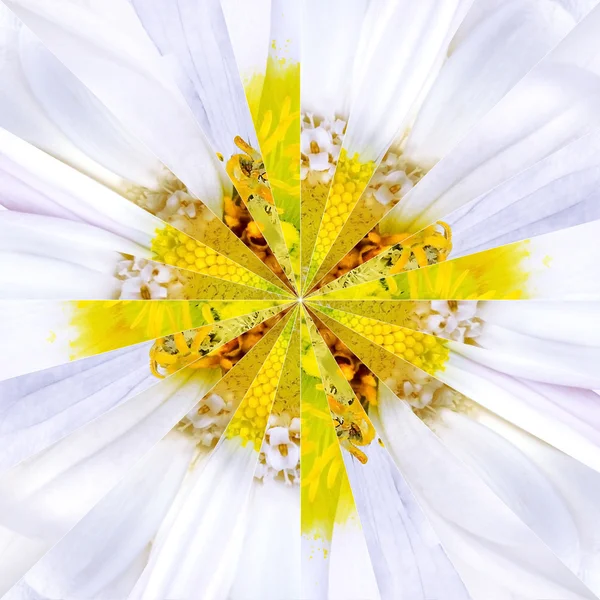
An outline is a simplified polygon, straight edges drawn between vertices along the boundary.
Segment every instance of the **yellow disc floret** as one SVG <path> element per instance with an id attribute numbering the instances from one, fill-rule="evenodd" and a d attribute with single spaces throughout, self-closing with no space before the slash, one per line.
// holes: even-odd
<path id="1" fill-rule="evenodd" d="M 393 265 L 389 270 L 389 274 L 395 274 L 411 268 L 423 267 L 441 262 L 446 260 L 452 248 L 452 233 L 450 227 L 445 223 L 440 221 L 426 228 L 415 235 L 408 237 L 406 241 L 402 241 L 399 247 L 400 253 Z"/>
<path id="2" fill-rule="evenodd" d="M 152 242 L 151 248 L 154 254 L 153 258 L 157 261 L 236 283 L 248 285 L 262 289 L 268 288 L 269 284 L 264 280 L 231 260 L 220 254 L 215 250 L 168 225 L 158 231 Z"/>
<path id="3" fill-rule="evenodd" d="M 289 339 L 289 335 L 282 334 L 275 344 L 244 397 L 225 433 L 228 438 L 240 437 L 243 445 L 252 443 L 256 451 L 260 451 L 267 424 L 275 398 L 286 354 Z"/>
<path id="4" fill-rule="evenodd" d="M 446 341 L 431 335 L 403 327 L 347 313 L 336 312 L 335 319 L 342 324 L 393 354 L 405 360 L 431 374 L 443 370 L 449 355 Z"/>
<path id="5" fill-rule="evenodd" d="M 359 199 L 373 173 L 374 165 L 372 161 L 362 163 L 356 153 L 352 158 L 348 157 L 345 148 L 340 154 L 332 186 L 329 193 L 315 247 L 312 261 L 317 267 L 326 256 L 337 236 Z"/>

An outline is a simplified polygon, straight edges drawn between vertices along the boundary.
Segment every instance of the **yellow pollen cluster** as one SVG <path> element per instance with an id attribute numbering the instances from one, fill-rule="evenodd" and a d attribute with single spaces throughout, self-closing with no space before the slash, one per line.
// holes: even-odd
<path id="1" fill-rule="evenodd" d="M 256 451 L 260 451 L 267 423 L 276 394 L 286 354 L 289 336 L 281 335 L 258 373 L 251 386 L 248 390 L 227 429 L 226 434 L 228 438 L 240 437 L 244 446 L 249 442 L 252 442 Z"/>
<path id="2" fill-rule="evenodd" d="M 333 182 L 326 205 L 314 252 L 313 262 L 319 264 L 325 257 L 359 199 L 373 173 L 374 162 L 361 163 L 356 153 L 353 158 L 348 158 L 345 150 L 342 150 L 337 166 Z"/>
<path id="3" fill-rule="evenodd" d="M 256 287 L 263 288 L 267 285 L 261 278 L 252 274 L 248 270 L 232 261 L 211 248 L 197 241 L 172 227 L 168 226 L 159 230 L 152 242 L 152 248 L 155 260 L 174 266 L 212 276 L 236 283 L 240 283 Z"/>
<path id="4" fill-rule="evenodd" d="M 433 373 L 442 370 L 449 355 L 449 351 L 444 340 L 439 339 L 431 335 L 364 317 L 355 316 L 348 314 L 336 313 L 336 320 L 366 338 L 393 354 L 405 360 L 429 373 Z"/>
<path id="5" fill-rule="evenodd" d="M 402 242 L 402 251 L 400 256 L 388 273 L 395 274 L 402 272 L 407 266 L 413 256 L 418 266 L 423 267 L 439 262 L 445 261 L 452 248 L 452 233 L 450 227 L 446 223 L 439 221 L 413 236 L 409 236 L 407 240 Z M 435 258 L 427 256 L 425 248 L 432 248 L 437 250 L 437 255 Z M 441 231 L 437 230 L 441 227 Z"/>

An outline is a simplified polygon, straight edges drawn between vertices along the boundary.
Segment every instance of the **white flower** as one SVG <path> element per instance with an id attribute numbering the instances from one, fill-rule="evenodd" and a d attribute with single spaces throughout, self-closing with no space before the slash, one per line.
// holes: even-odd
<path id="1" fill-rule="evenodd" d="M 313 115 L 307 115 L 302 121 L 301 144 L 302 161 L 301 166 L 301 180 L 307 180 L 309 185 L 314 186 L 319 183 L 326 184 L 331 182 L 342 145 L 345 122 L 340 119 L 336 119 L 332 122 L 325 119 L 316 124 Z"/>
<path id="2" fill-rule="evenodd" d="M 477 302 L 454 301 L 450 302 L 434 300 L 429 303 L 423 303 L 419 310 L 419 321 L 418 326 L 421 330 L 434 335 L 462 342 L 466 339 L 475 339 L 480 335 L 481 323 L 477 316 Z"/>
<path id="3" fill-rule="evenodd" d="M 117 275 L 122 282 L 120 295 L 120 299 L 152 299 L 179 298 L 183 297 L 183 290 L 185 279 L 181 277 L 178 270 L 167 265 L 151 262 L 143 259 L 121 260 L 117 267 Z"/>
<path id="4" fill-rule="evenodd" d="M 272 427 L 266 430 L 265 444 L 263 444 L 263 448 L 267 465 L 277 472 L 294 470 L 297 466 L 300 456 L 300 449 L 298 444 L 293 442 L 290 438 L 290 433 L 288 429 L 284 427 Z"/>
<path id="5" fill-rule="evenodd" d="M 591 600 L 600 593 L 600 403 L 600 279 L 596 276 L 600 227 L 600 54 L 600 9 L 593 0 L 300 0 L 202 0 L 4 0 L 0 13 L 0 317 L 0 592 L 10 600 L 107 600 L 336 598 L 487 600 Z M 299 336 L 276 356 L 303 356 L 291 373 L 263 367 L 287 320 L 253 336 L 224 376 L 226 357 L 200 353 L 198 344 L 216 344 L 295 302 L 262 300 L 262 286 L 222 284 L 231 267 L 224 255 L 262 275 L 269 268 L 225 226 L 224 207 L 233 192 L 227 162 L 242 146 L 241 139 L 268 159 L 253 184 L 272 185 L 274 202 L 251 203 L 269 217 L 256 227 L 287 264 L 278 218 L 298 219 L 306 206 L 340 241 L 310 232 L 331 255 L 349 251 L 374 227 L 387 240 L 446 225 L 448 261 L 393 275 L 390 259 L 398 245 L 370 250 L 383 270 L 353 268 L 340 295 L 305 297 Z M 365 316 L 376 302 L 391 303 L 378 333 L 344 326 L 325 311 Z M 348 156 L 345 184 L 333 206 L 324 204 L 340 158 Z M 315 325 L 320 317 L 351 353 L 332 355 Z M 187 267 L 208 268 L 205 238 L 222 251 L 210 257 L 211 277 L 193 279 Z M 320 186 L 305 207 L 297 205 L 301 186 Z M 160 238 L 169 224 L 195 236 Z M 382 330 L 397 320 L 406 326 L 397 339 Z M 379 393 L 355 398 L 352 387 L 359 384 Z M 298 164 L 296 172 L 279 173 L 284 158 Z M 152 373 L 161 358 L 168 367 L 160 381 Z M 300 408 L 277 412 L 278 399 Z M 517 257 L 505 245 L 524 240 Z M 239 155 L 239 170 L 257 175 Z"/>

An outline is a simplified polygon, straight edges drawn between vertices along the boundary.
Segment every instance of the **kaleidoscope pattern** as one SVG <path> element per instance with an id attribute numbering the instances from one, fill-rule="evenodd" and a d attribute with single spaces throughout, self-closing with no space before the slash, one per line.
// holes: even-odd
<path id="1" fill-rule="evenodd" d="M 12 600 L 599 600 L 600 585 L 600 8 L 598 0 L 21 0 L 0 1 L 0 598 Z"/>

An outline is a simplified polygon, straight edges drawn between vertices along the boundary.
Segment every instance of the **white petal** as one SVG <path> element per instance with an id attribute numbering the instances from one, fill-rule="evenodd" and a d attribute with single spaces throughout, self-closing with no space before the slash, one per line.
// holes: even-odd
<path id="1" fill-rule="evenodd" d="M 283 598 L 301 598 L 300 581 L 300 498 L 299 487 L 287 485 L 280 481 L 266 481 L 262 483 L 254 480 L 248 516 L 248 525 L 233 584 L 228 596 L 232 600 L 279 600 Z"/>
<path id="2" fill-rule="evenodd" d="M 392 222 L 414 231 L 426 226 L 480 195 L 598 127 L 600 115 L 596 109 L 600 96 L 600 65 L 597 58 L 596 32 L 600 19 L 600 13 L 594 11 L 574 28 L 570 34 L 514 87 L 469 133 L 384 219 L 383 231 L 392 228 Z"/>
<path id="3" fill-rule="evenodd" d="M 394 138 L 408 126 L 417 104 L 427 90 L 440 67 L 451 39 L 468 9 L 469 1 L 450 0 L 441 4 L 428 0 L 416 3 L 409 0 L 401 0 L 394 3 L 370 3 L 357 54 L 359 60 L 353 73 L 356 83 L 352 86 L 355 92 L 352 104 L 350 120 L 344 143 L 350 156 L 357 152 L 369 160 L 381 159 Z M 385 65 L 385 76 L 382 76 L 382 65 Z"/>
<path id="4" fill-rule="evenodd" d="M 595 131 L 568 145 L 495 188 L 490 192 L 467 203 L 444 218 L 453 231 L 452 256 L 455 257 L 532 237 L 600 218 L 600 199 L 597 194 L 600 184 L 600 131 Z"/>
<path id="5" fill-rule="evenodd" d="M 254 97 L 259 100 L 262 87 L 260 80 L 256 75 L 264 75 L 267 67 L 267 61 L 271 40 L 271 0 L 254 0 L 251 4 L 244 0 L 223 0 L 222 5 L 225 18 L 239 71 L 245 86 L 258 86 Z"/>
<path id="6" fill-rule="evenodd" d="M 600 375 L 597 371 L 597 366 L 600 359 L 600 346 L 593 347 L 525 335 L 491 324 L 484 324 L 477 339 L 477 346 L 458 342 L 449 342 L 449 347 L 455 352 L 476 362 L 507 374 L 528 379 L 561 385 L 593 389 L 600 388 Z"/>
<path id="7" fill-rule="evenodd" d="M 188 369 L 164 380 L 137 395 L 125 403 L 59 441 L 47 450 L 21 463 L 3 475 L 1 481 L 2 524 L 24 534 L 51 540 L 62 534 L 114 485 L 128 468 L 172 428 L 219 378 L 218 370 L 195 372 Z"/>
<path id="8" fill-rule="evenodd" d="M 496 598 L 594 598 L 582 584 L 524 524 L 459 460 L 451 454 L 412 412 L 409 407 L 386 388 L 380 388 L 379 410 L 390 451 L 407 478 L 454 564 L 464 580 L 474 600 Z"/>
<path id="9" fill-rule="evenodd" d="M 0 252 L 0 299 L 115 299 L 119 297 L 119 282 L 112 276 L 103 274 L 69 263 L 50 258 L 19 254 Z"/>
<path id="10" fill-rule="evenodd" d="M 595 302 L 562 302 L 522 301 L 500 302 L 489 301 L 477 303 L 477 315 L 486 322 L 519 332 L 525 335 L 571 344 L 596 346 L 600 337 L 600 321 L 599 317 L 600 305 Z"/>
<path id="11" fill-rule="evenodd" d="M 67 310 L 63 303 L 54 301 L 46 302 L 34 300 L 30 301 L 16 300 L 1 300 L 0 321 L 0 330 L 5 338 L 13 340 L 13 344 L 5 356 L 10 356 L 10 365 L 6 359 L 2 361 L 0 371 L 0 380 L 6 379 L 37 370 L 65 363 L 71 361 L 72 351 L 69 339 L 69 333 L 73 312 Z M 52 340 L 52 343 L 35 343 L 35 357 L 32 356 L 30 342 L 43 331 L 46 335 L 47 340 Z"/>
<path id="12" fill-rule="evenodd" d="M 476 2 L 452 42 L 448 56 L 421 110 L 407 140 L 405 152 L 411 160 L 426 167 L 431 166 L 450 151 L 466 132 L 484 115 L 551 49 L 572 29 L 576 22 L 568 11 L 549 1 L 534 2 L 510 0 L 503 2 Z M 485 15 L 476 14 L 486 9 Z"/>
<path id="13" fill-rule="evenodd" d="M 436 377 L 489 410 L 559 449 L 595 470 L 600 472 L 600 431 L 597 427 L 599 420 L 598 412 L 600 405 L 594 392 L 553 386 L 542 386 L 529 381 L 519 380 L 477 364 L 466 358 L 455 356 L 442 374 L 438 373 Z M 585 418 L 584 407 L 590 416 Z"/>
<path id="14" fill-rule="evenodd" d="M 117 187 L 123 184 L 123 179 L 106 168 L 107 163 L 113 165 L 113 155 L 109 151 L 111 145 L 117 143 L 117 138 L 106 133 L 105 128 L 93 126 L 101 115 L 90 114 L 91 103 L 85 102 L 76 113 L 72 114 L 75 97 L 81 98 L 81 88 L 85 89 L 76 79 L 35 37 L 14 15 L 5 5 L 0 7 L 0 72 L 4 85 L 0 95 L 0 126 L 110 187 Z M 133 146 L 127 151 L 119 152 L 119 147 L 115 145 L 113 154 L 119 158 L 120 169 L 127 165 L 131 177 L 138 172 L 140 184 L 147 176 L 137 161 L 143 157 L 137 156 Z M 47 67 L 41 71 L 42 81 L 28 79 L 29 67 L 36 72 L 37 67 L 33 60 L 34 57 Z M 80 137 L 79 128 L 71 129 L 68 118 L 79 119 L 78 126 L 97 141 L 96 145 Z M 70 112 L 57 114 L 55 108 L 59 108 L 54 99 L 70 103 Z M 79 148 L 59 126 L 60 122 L 85 145 Z M 46 80 L 46 69 L 58 79 L 60 85 L 52 87 L 52 78 Z M 87 150 L 98 159 L 105 158 L 104 166 L 85 154 Z M 51 87 L 41 94 L 41 87 L 47 83 Z M 150 155 L 150 163 L 159 164 Z M 54 122 L 50 115 L 56 116 L 58 123 Z M 109 137 L 110 141 L 108 148 L 104 143 Z M 101 119 L 107 125 L 106 119 Z"/>
<path id="15" fill-rule="evenodd" d="M 364 534 L 358 514 L 355 512 L 349 516 L 345 514 L 343 518 L 336 519 L 334 526 L 330 552 L 328 600 L 346 600 L 350 598 L 363 598 L 371 600 L 380 600 L 380 595 Z M 348 577 L 349 567 L 352 571 L 352 576 Z"/>
<path id="16" fill-rule="evenodd" d="M 77 429 L 157 382 L 148 369 L 148 354 L 151 344 L 146 343 L 95 356 L 56 367 L 0 382 L 0 413 L 2 417 L 0 428 L 0 471 L 17 464 L 24 459 L 37 453 L 70 434 Z"/>
<path id="17" fill-rule="evenodd" d="M 80 222 L 33 214 L 15 212 L 11 210 L 0 213 L 0 251 L 18 253 L 51 258 L 79 265 L 98 272 L 108 274 L 114 273 L 118 261 L 122 258 L 119 253 L 134 255 L 141 258 L 151 258 L 151 253 L 149 249 L 111 232 Z"/>
<path id="18" fill-rule="evenodd" d="M 163 222 L 126 199 L 90 178 L 0 128 L 0 181 L 2 188 L 0 199 L 5 207 L 11 210 L 72 219 L 89 223 L 147 247 L 157 228 L 164 226 Z"/>
<path id="19" fill-rule="evenodd" d="M 353 79 L 349 74 L 352 70 L 360 35 L 368 5 L 367 0 L 359 0 L 349 3 L 342 0 L 331 0 L 325 3 L 318 0 L 308 0 L 302 3 L 302 25 L 301 30 L 302 40 L 301 99 L 303 113 L 313 113 L 321 117 L 333 120 L 337 116 L 344 116 L 346 120 L 349 112 Z"/>
<path id="20" fill-rule="evenodd" d="M 0 526 L 0 555 L 2 558 L 2 570 L 0 570 L 0 593 L 4 595 L 22 576 L 44 553 L 47 549 L 47 544 L 44 540 L 27 538 L 26 536 L 20 535 Z M 12 600 L 20 600 L 30 597 L 21 595 L 11 594 Z M 39 596 L 32 591 L 32 599 L 38 600 Z"/>
<path id="21" fill-rule="evenodd" d="M 130 3 L 119 0 L 89 3 L 78 0 L 74 1 L 60 0 L 49 10 L 46 4 L 37 0 L 16 0 L 7 3 L 24 22 L 75 76 L 79 78 L 119 121 L 172 171 L 181 180 L 220 217 L 222 210 L 223 187 L 227 181 L 224 171 L 200 130 L 161 57 L 144 31 Z"/>
<path id="22" fill-rule="evenodd" d="M 403 477 L 386 451 L 375 442 L 364 449 L 369 459 L 365 465 L 361 464 L 347 453 L 343 453 L 345 463 L 370 555 L 378 587 L 382 597 L 420 599 L 443 596 L 457 600 L 469 597 L 460 578 L 448 558 L 437 536 Z"/>
<path id="23" fill-rule="evenodd" d="M 156 445 L 139 465 L 95 507 L 39 562 L 25 575 L 25 581 L 42 595 L 52 598 L 94 598 L 126 572 L 139 556 L 147 554 L 147 548 L 178 491 L 193 456 L 194 444 L 188 437 L 172 432 Z"/>
<path id="24" fill-rule="evenodd" d="M 203 463 L 196 466 L 175 512 L 172 512 L 155 543 L 147 567 L 130 596 L 131 600 L 139 598 L 162 600 L 169 597 L 181 598 L 198 597 L 209 600 L 224 597 L 232 582 L 243 539 L 249 497 L 258 455 L 251 445 L 242 448 L 238 440 L 224 438 L 214 451 Z"/>
<path id="25" fill-rule="evenodd" d="M 19 39 L 19 57 L 25 80 L 35 100 L 52 122 L 69 141 L 87 157 L 128 181 L 151 188 L 155 185 L 162 166 L 154 156 L 127 132 L 85 86 L 56 59 L 26 27 L 21 27 Z M 67 150 L 67 154 L 58 153 L 57 157 L 71 165 L 84 170 L 90 169 L 93 177 L 98 170 Z M 39 144 L 35 133 L 33 139 L 25 138 L 32 143 L 51 153 L 57 144 L 62 145 L 59 136 L 54 136 L 45 144 Z M 30 118 L 29 112 L 22 112 L 19 118 Z M 12 131 L 15 121 L 11 120 L 8 128 Z M 104 174 L 99 173 L 101 181 Z"/>
<path id="26" fill-rule="evenodd" d="M 4 561 L 18 562 L 19 569 L 27 568 L 71 529 L 98 501 L 102 499 L 155 444 L 163 438 L 220 377 L 218 370 L 190 373 L 189 369 L 161 382 L 60 441 L 47 450 L 27 460 L 0 477 L 0 523 L 26 539 L 39 540 L 37 555 L 28 550 L 20 553 L 3 554 L 0 558 Z"/>
<path id="27" fill-rule="evenodd" d="M 201 3 L 190 0 L 156 0 L 149 2 L 142 0 L 132 0 L 132 5 L 150 37 L 163 57 L 172 62 L 175 79 L 192 112 L 216 150 L 227 157 L 240 152 L 234 143 L 235 136 L 240 136 L 254 148 L 259 147 L 256 134 L 236 64 L 224 17 L 219 0 L 205 0 Z"/>
<path id="28" fill-rule="evenodd" d="M 598 565 L 600 558 L 598 541 L 600 536 L 600 521 L 596 515 L 599 506 L 594 501 L 599 492 L 600 475 L 562 452 L 504 421 L 483 409 L 475 417 L 481 422 L 498 433 L 528 456 L 545 475 L 568 504 L 578 529 L 580 544 L 579 561 L 577 575 L 598 595 L 600 588 Z"/>
<path id="29" fill-rule="evenodd" d="M 477 474 L 510 509 L 551 548 L 556 555 L 576 574 L 579 566 L 579 533 L 565 500 L 557 492 L 552 484 L 522 452 L 500 436 L 469 417 L 444 409 L 439 416 L 440 424 L 436 421 L 434 430 L 441 439 L 458 457 L 475 470 Z"/>

